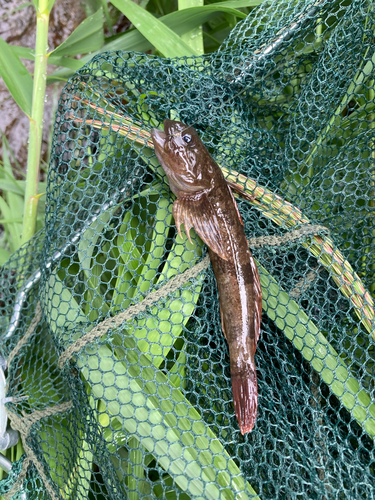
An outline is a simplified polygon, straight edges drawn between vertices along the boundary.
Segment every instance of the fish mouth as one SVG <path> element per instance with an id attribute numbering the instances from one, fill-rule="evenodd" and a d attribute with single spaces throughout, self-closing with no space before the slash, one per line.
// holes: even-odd
<path id="1" fill-rule="evenodd" d="M 154 128 L 151 131 L 151 135 L 154 143 L 155 149 L 158 149 L 163 150 L 167 135 L 166 133 L 158 129 Z"/>
<path id="2" fill-rule="evenodd" d="M 188 128 L 184 123 L 175 120 L 165 119 L 164 122 L 164 131 L 154 128 L 151 130 L 151 134 L 154 144 L 156 150 L 163 151 L 167 137 L 171 137 L 180 136 L 182 131 Z"/>
<path id="3" fill-rule="evenodd" d="M 182 131 L 188 128 L 185 124 L 180 121 L 165 119 L 164 122 L 164 130 L 167 136 L 180 136 Z"/>
<path id="4" fill-rule="evenodd" d="M 174 135 L 173 132 L 173 126 L 176 122 L 172 120 L 169 119 L 165 119 L 164 122 L 164 130 L 167 136 L 168 135 Z"/>

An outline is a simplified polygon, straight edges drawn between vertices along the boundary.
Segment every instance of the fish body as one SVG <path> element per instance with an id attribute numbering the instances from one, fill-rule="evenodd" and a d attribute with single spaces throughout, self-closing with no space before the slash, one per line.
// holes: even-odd
<path id="1" fill-rule="evenodd" d="M 255 424 L 257 411 L 257 382 L 255 362 L 254 358 L 260 331 L 262 301 L 259 274 L 254 260 L 249 250 L 244 230 L 243 223 L 231 190 L 223 175 L 221 170 L 211 156 L 194 129 L 178 121 L 164 120 L 164 132 L 157 129 L 151 130 L 156 154 L 169 180 L 171 189 L 177 197 L 173 206 L 173 212 L 178 232 L 181 236 L 181 226 L 183 222 L 188 239 L 192 227 L 207 245 L 218 287 L 222 328 L 229 346 L 231 375 L 235 411 L 242 435 L 251 431 Z"/>

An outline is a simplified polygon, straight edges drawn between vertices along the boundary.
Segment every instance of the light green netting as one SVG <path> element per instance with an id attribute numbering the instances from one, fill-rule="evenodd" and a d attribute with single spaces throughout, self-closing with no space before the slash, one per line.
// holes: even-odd
<path id="1" fill-rule="evenodd" d="M 319 1 L 264 3 L 236 27 L 217 53 L 197 58 L 170 60 L 143 54 L 115 52 L 97 56 L 70 79 L 63 92 L 57 114 L 48 183 L 46 228 L 12 257 L 2 270 L 2 332 L 2 350 L 8 359 L 8 396 L 30 396 L 8 406 L 12 427 L 21 431 L 27 458 L 1 488 L 10 497 L 66 499 L 273 499 L 375 499 L 374 305 L 371 297 L 374 287 L 375 94 L 374 7 L 371 1 Z M 259 408 L 256 426 L 251 434 L 241 436 L 233 410 L 228 351 L 221 329 L 216 283 L 203 243 L 195 237 L 192 244 L 177 237 L 171 210 L 173 197 L 153 151 L 149 130 L 169 116 L 194 125 L 226 176 L 255 197 L 253 203 L 237 198 L 249 241 L 260 271 L 263 294 L 262 330 L 256 357 L 259 388 Z"/>

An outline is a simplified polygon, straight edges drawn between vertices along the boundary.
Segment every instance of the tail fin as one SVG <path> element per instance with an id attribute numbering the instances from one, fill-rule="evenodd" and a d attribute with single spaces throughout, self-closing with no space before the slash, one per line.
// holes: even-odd
<path id="1" fill-rule="evenodd" d="M 247 366 L 245 371 L 232 374 L 232 383 L 233 397 L 235 412 L 239 425 L 242 436 L 243 435 L 251 431 L 255 424 L 257 413 L 257 402 L 258 398 L 257 383 L 257 379 L 255 367 L 250 370 Z"/>

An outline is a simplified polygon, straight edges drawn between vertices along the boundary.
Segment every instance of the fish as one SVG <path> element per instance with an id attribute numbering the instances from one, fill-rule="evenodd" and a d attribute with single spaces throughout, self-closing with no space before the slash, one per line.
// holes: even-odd
<path id="1" fill-rule="evenodd" d="M 165 119 L 164 124 L 164 131 L 154 128 L 151 132 L 155 153 L 167 176 L 171 190 L 176 196 L 173 206 L 173 213 L 178 233 L 182 237 L 181 226 L 183 224 L 187 236 L 191 242 L 190 231 L 192 227 L 207 246 L 218 288 L 221 322 L 222 329 L 229 348 L 231 380 L 235 413 L 242 435 L 251 431 L 256 423 L 258 400 L 258 393 L 255 354 L 260 333 L 262 302 L 262 293 L 258 270 L 254 259 L 249 249 L 241 216 L 232 192 L 238 189 L 234 183 L 227 182 L 219 166 L 211 156 L 195 129 L 179 121 Z"/>

